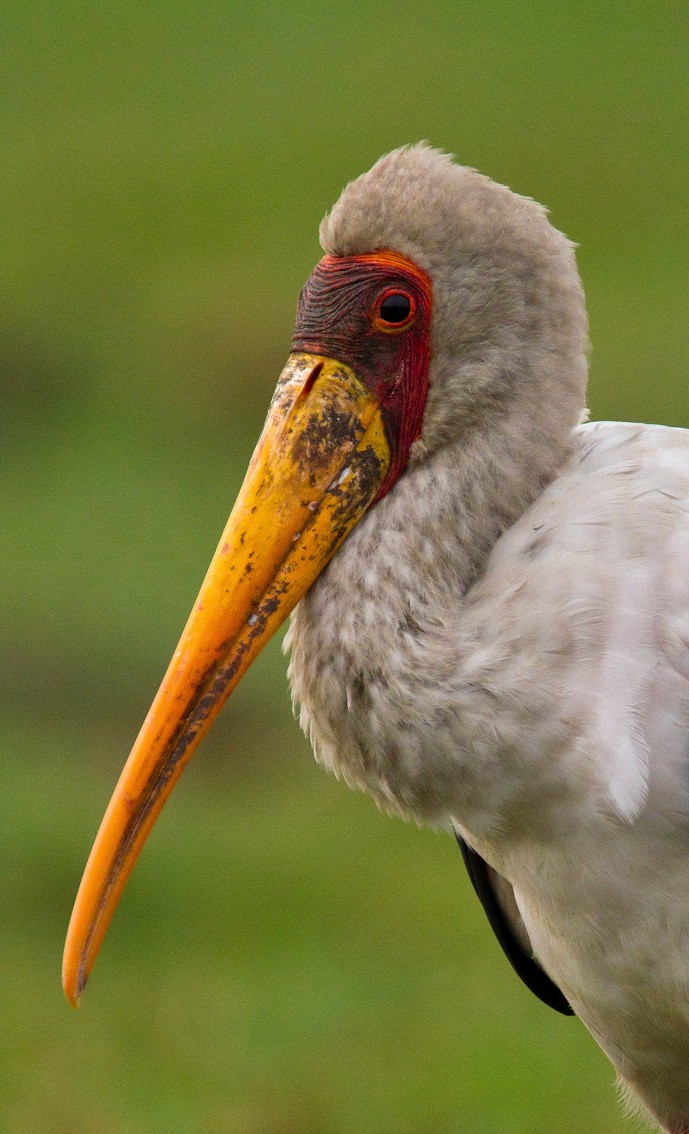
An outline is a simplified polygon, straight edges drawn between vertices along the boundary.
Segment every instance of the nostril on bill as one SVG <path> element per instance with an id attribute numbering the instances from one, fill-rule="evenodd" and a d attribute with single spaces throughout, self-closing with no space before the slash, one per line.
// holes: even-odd
<path id="1" fill-rule="evenodd" d="M 305 397 L 310 391 L 323 368 L 323 362 L 318 362 L 312 369 L 305 381 L 300 394 L 301 397 Z"/>

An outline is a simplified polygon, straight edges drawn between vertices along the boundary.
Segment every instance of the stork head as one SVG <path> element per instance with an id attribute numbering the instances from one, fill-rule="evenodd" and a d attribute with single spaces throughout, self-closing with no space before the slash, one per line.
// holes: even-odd
<path id="1" fill-rule="evenodd" d="M 549 445 L 554 463 L 561 462 L 562 443 L 582 417 L 585 404 L 588 334 L 584 297 L 571 242 L 549 223 L 546 208 L 473 170 L 456 164 L 449 156 L 422 143 L 384 155 L 372 169 L 349 184 L 320 226 L 321 244 L 330 255 L 341 259 L 390 248 L 424 271 L 432 287 L 428 392 L 419 439 L 409 452 L 412 464 L 446 444 L 453 444 L 478 426 L 486 432 L 500 419 L 510 417 L 527 441 Z"/>
<path id="2" fill-rule="evenodd" d="M 220 708 L 258 653 L 322 571 L 359 519 L 393 488 L 406 469 L 442 447 L 505 422 L 526 445 L 537 445 L 545 474 L 554 470 L 584 405 L 586 324 L 581 288 L 570 243 L 548 223 L 545 210 L 423 144 L 393 152 L 348 186 L 320 229 L 325 254 L 306 283 L 300 298 L 292 349 L 241 490 L 167 672 L 122 773 L 96 839 L 78 892 L 65 949 L 63 983 L 70 1002 L 77 1003 L 132 867 L 177 778 Z"/>

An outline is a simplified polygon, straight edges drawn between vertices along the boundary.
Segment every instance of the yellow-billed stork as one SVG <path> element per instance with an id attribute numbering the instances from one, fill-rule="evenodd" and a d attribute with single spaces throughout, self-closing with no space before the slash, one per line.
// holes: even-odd
<path id="1" fill-rule="evenodd" d="M 571 243 L 550 225 L 543 208 L 423 144 L 392 152 L 347 187 L 320 229 L 325 252 L 302 291 L 290 355 L 245 481 L 182 637 L 102 822 L 77 898 L 65 951 L 64 986 L 72 1003 L 79 998 L 133 864 L 167 796 L 213 718 L 264 644 L 295 607 L 290 633 L 292 690 L 318 760 L 388 809 L 454 831 L 498 939 L 521 976 L 548 1004 L 578 1015 L 614 1064 L 627 1093 L 669 1133 L 689 1133 L 689 432 L 645 425 L 584 424 L 588 321 Z"/>

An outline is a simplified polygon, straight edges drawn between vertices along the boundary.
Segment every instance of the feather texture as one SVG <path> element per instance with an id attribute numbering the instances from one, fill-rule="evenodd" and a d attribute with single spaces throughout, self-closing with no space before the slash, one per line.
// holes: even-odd
<path id="1" fill-rule="evenodd" d="M 320 230 L 327 252 L 347 255 L 386 247 L 413 258 L 432 276 L 434 295 L 430 392 L 423 429 L 405 474 L 358 525 L 292 616 L 290 678 L 304 727 L 322 764 L 396 813 L 459 831 L 464 839 L 510 886 L 534 956 L 611 1059 L 626 1087 L 669 1132 L 689 1124 L 689 432 L 654 426 L 578 423 L 583 419 L 587 340 L 583 298 L 570 243 L 550 225 L 542 208 L 424 146 L 395 152 L 347 188 Z"/>

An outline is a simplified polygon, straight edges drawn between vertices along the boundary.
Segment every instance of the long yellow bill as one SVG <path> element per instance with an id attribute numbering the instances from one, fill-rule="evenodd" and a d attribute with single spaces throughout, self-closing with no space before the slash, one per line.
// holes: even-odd
<path id="1" fill-rule="evenodd" d="M 267 419 L 244 482 L 174 656 L 121 775 L 96 838 L 78 892 L 66 940 L 63 964 L 63 987 L 70 1002 L 76 1006 L 122 892 L 144 842 L 182 770 L 225 701 L 257 655 L 314 581 L 379 491 L 391 461 L 378 400 L 348 366 L 323 356 L 294 352 L 281 376 Z"/>

